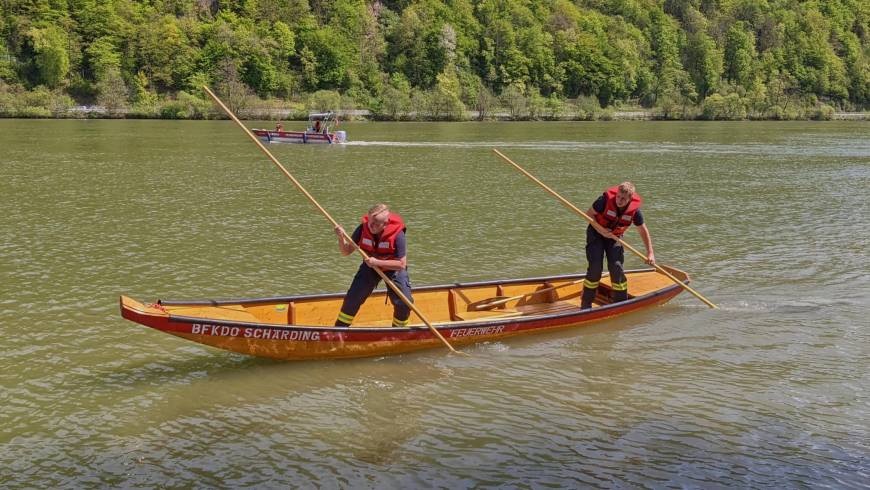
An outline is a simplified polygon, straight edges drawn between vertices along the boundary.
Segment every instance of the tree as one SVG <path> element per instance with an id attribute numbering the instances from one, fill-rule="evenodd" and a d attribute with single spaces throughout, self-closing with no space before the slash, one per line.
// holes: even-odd
<path id="1" fill-rule="evenodd" d="M 799 85 L 804 92 L 844 99 L 849 97 L 846 66 L 834 51 L 829 41 L 831 28 L 829 21 L 815 8 L 808 6 L 798 16 L 790 17 L 785 23 L 784 33 L 785 43 L 785 65 L 789 72 L 794 75 Z"/>
<path id="2" fill-rule="evenodd" d="M 515 83 L 531 86 L 537 86 L 549 93 L 559 88 L 559 80 L 557 64 L 553 48 L 553 35 L 544 31 L 543 26 L 526 3 L 515 0 L 484 0 L 477 6 L 482 31 L 478 58 L 479 72 L 487 83 L 498 90 Z"/>
<path id="3" fill-rule="evenodd" d="M 455 120 L 462 119 L 464 115 L 465 107 L 460 98 L 460 88 L 459 81 L 454 70 L 449 69 L 438 75 L 435 90 L 435 95 L 438 106 L 436 117 L 440 118 L 444 117 L 448 119 Z"/>
<path id="4" fill-rule="evenodd" d="M 338 92 L 329 90 L 319 90 L 310 96 L 307 106 L 310 111 L 319 112 L 327 112 L 339 108 L 341 104 L 341 97 Z"/>
<path id="5" fill-rule="evenodd" d="M 725 40 L 724 57 L 724 67 L 726 79 L 747 89 L 752 86 L 754 75 L 754 64 L 756 56 L 754 35 L 746 30 L 746 25 L 743 21 L 734 23 L 729 29 Z"/>
<path id="6" fill-rule="evenodd" d="M 153 92 L 149 90 L 149 82 L 144 72 L 140 71 L 133 77 L 132 84 L 132 100 L 135 105 L 144 108 L 150 108 L 156 105 L 157 101 L 157 96 Z M 191 85 L 198 88 L 202 92 L 202 85 L 210 85 L 209 79 L 193 79 Z"/>
<path id="7" fill-rule="evenodd" d="M 544 109 L 544 116 L 548 119 L 555 120 L 560 119 L 565 110 L 565 100 L 554 93 L 546 98 Z"/>
<path id="8" fill-rule="evenodd" d="M 654 69 L 656 78 L 649 102 L 667 107 L 664 115 L 670 118 L 673 114 L 672 108 L 678 106 L 686 107 L 688 101 L 697 95 L 688 73 L 684 69 L 680 61 L 680 37 L 672 19 L 660 10 L 654 10 L 651 15 L 651 24 L 649 31 L 651 47 L 653 51 Z"/>
<path id="9" fill-rule="evenodd" d="M 493 95 L 491 90 L 480 81 L 478 81 L 479 85 L 477 89 L 477 92 L 474 103 L 474 108 L 478 113 L 478 120 L 484 120 L 488 117 L 490 112 L 495 106 L 498 101 L 496 97 Z"/>
<path id="10" fill-rule="evenodd" d="M 716 46 L 712 38 L 703 32 L 698 32 L 689 36 L 686 51 L 686 67 L 694 83 L 698 93 L 702 98 L 716 91 L 718 88 L 723 67 L 723 54 Z"/>
<path id="11" fill-rule="evenodd" d="M 582 32 L 572 40 L 567 36 L 559 38 L 559 42 L 564 42 L 566 46 L 561 53 L 561 67 L 564 74 L 563 85 L 565 94 L 570 97 L 575 97 L 579 95 L 592 95 L 599 96 L 603 95 L 606 100 L 611 100 L 616 93 L 623 91 L 615 86 L 620 82 L 616 76 L 616 66 L 607 54 L 606 40 L 589 33 Z"/>
<path id="12" fill-rule="evenodd" d="M 14 57 L 10 54 L 8 52 L 4 43 L 0 42 L 0 84 L 4 80 L 10 81 L 15 80 L 16 76 L 14 68 Z M 2 27 L 1 23 L 0 27 Z"/>
<path id="13" fill-rule="evenodd" d="M 107 77 L 109 73 L 120 75 L 121 65 L 121 56 L 110 37 L 102 37 L 92 42 L 86 49 L 86 55 L 94 80 L 101 81 Z"/>
<path id="14" fill-rule="evenodd" d="M 412 5 L 405 10 L 396 24 L 387 35 L 387 40 L 390 44 L 387 54 L 387 70 L 391 72 L 400 71 L 414 87 L 429 88 L 435 86 L 437 75 L 443 71 L 448 61 L 448 44 L 443 41 L 442 29 L 444 25 L 443 19 L 437 17 L 436 13 L 426 9 L 426 5 Z"/>
<path id="15" fill-rule="evenodd" d="M 327 27 L 302 34 L 301 38 L 302 50 L 301 55 L 303 67 L 303 87 L 308 90 L 329 89 L 345 89 L 349 87 L 349 64 L 348 53 L 344 51 L 334 42 L 336 35 L 332 29 Z"/>
<path id="16" fill-rule="evenodd" d="M 259 19 L 269 24 L 280 22 L 295 29 L 303 25 L 315 22 L 311 14 L 308 0 L 284 0 L 277 2 L 273 0 L 251 0 L 254 4 L 253 8 L 254 12 L 254 18 Z"/>
<path id="17" fill-rule="evenodd" d="M 43 84 L 50 88 L 57 87 L 66 76 L 70 66 L 70 62 L 66 47 L 67 38 L 65 33 L 60 29 L 54 26 L 43 28 L 32 28 L 26 33 L 31 43 L 34 55 L 33 61 L 36 71 L 35 83 Z"/>
<path id="18" fill-rule="evenodd" d="M 197 54 L 197 50 L 181 28 L 178 21 L 175 17 L 167 15 L 151 15 L 144 22 L 141 29 L 137 30 L 136 35 L 126 55 L 132 58 L 136 71 L 143 70 L 150 81 L 160 90 L 177 90 L 184 86 L 186 80 L 194 71 L 194 60 Z"/>
<path id="19" fill-rule="evenodd" d="M 108 114 L 113 116 L 121 114 L 129 107 L 128 100 L 128 91 L 119 71 L 116 69 L 103 74 L 101 81 L 97 85 L 98 94 L 97 103 L 105 108 Z"/>
<path id="20" fill-rule="evenodd" d="M 741 99 L 738 94 L 732 92 L 725 96 L 718 94 L 713 94 L 704 101 L 704 105 L 703 114 L 705 119 L 734 120 L 746 119 L 746 109 L 744 103 Z"/>
<path id="21" fill-rule="evenodd" d="M 241 80 L 238 73 L 238 67 L 235 61 L 231 60 L 225 60 L 221 65 L 219 82 L 217 88 L 219 94 L 227 106 L 233 113 L 237 114 L 248 106 L 248 101 L 250 94 L 250 90 Z"/>
<path id="22" fill-rule="evenodd" d="M 252 96 L 303 99 L 320 89 L 338 92 L 344 103 L 367 108 L 382 117 L 406 117 L 414 107 L 422 117 L 461 117 L 464 107 L 475 108 L 484 119 L 492 110 L 494 94 L 502 94 L 516 117 L 548 117 L 561 98 L 595 98 L 600 109 L 582 112 L 597 116 L 610 105 L 626 101 L 659 108 L 663 117 L 692 117 L 707 96 L 737 93 L 751 117 L 805 117 L 835 107 L 860 110 L 870 105 L 870 11 L 867 0 L 280 0 L 0 0 L 0 76 L 11 88 L 4 99 L 24 100 L 24 93 L 68 94 L 83 101 L 118 97 L 127 85 L 136 115 L 156 114 L 156 100 L 168 101 L 167 116 L 202 117 L 200 85 L 215 82 L 244 107 Z M 43 105 L 22 105 L 22 112 L 34 117 L 53 112 Z M 400 75 L 404 84 L 394 84 L 393 75 Z"/>
<path id="23" fill-rule="evenodd" d="M 244 83 L 262 96 L 267 96 L 276 90 L 279 78 L 278 73 L 269 56 L 263 49 L 261 51 L 249 54 L 242 63 L 241 70 L 241 78 Z"/>
<path id="24" fill-rule="evenodd" d="M 515 120 L 518 120 L 525 117 L 527 113 L 527 100 L 524 94 L 521 86 L 517 84 L 513 84 L 508 87 L 501 95 L 500 99 L 502 103 L 508 110 L 511 118 Z"/>
<path id="25" fill-rule="evenodd" d="M 405 116 L 411 109 L 411 86 L 401 73 L 394 73 L 380 95 L 377 113 L 380 116 L 392 120 L 398 120 Z"/>

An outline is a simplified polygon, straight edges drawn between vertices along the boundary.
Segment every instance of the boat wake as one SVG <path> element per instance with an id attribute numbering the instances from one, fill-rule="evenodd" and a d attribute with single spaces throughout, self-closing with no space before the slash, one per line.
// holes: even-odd
<path id="1" fill-rule="evenodd" d="M 840 299 L 835 300 L 827 298 L 817 298 L 815 299 L 808 299 L 801 301 L 789 301 L 780 303 L 772 302 L 762 302 L 740 301 L 732 303 L 717 303 L 718 308 L 723 311 L 740 313 L 767 312 L 781 314 L 799 314 L 815 312 L 820 309 L 831 308 L 838 308 L 861 305 L 859 302 Z M 705 306 L 701 304 L 695 305 L 684 304 L 680 306 L 704 308 Z"/>
<path id="2" fill-rule="evenodd" d="M 631 153 L 681 153 L 775 155 L 782 157 L 791 156 L 811 156 L 841 154 L 848 156 L 870 156 L 870 147 L 863 149 L 846 149 L 823 146 L 807 148 L 796 144 L 713 144 L 709 143 L 697 144 L 685 144 L 664 142 L 660 143 L 646 143 L 634 141 L 587 142 L 556 140 L 546 141 L 516 142 L 492 141 L 456 142 L 418 141 L 347 141 L 344 146 L 391 147 L 398 148 L 445 148 L 468 149 L 484 148 L 521 149 L 552 151 L 567 151 L 601 149 L 614 152 Z"/>
<path id="3" fill-rule="evenodd" d="M 350 141 L 344 144 L 350 146 L 410 147 L 456 148 L 514 148 L 562 150 L 567 150 L 585 148 L 609 148 L 615 145 L 609 143 L 605 144 L 589 143 L 566 141 L 546 141 L 521 143 L 515 142 L 504 142 L 500 141 L 494 142 L 412 142 L 390 141 Z"/>

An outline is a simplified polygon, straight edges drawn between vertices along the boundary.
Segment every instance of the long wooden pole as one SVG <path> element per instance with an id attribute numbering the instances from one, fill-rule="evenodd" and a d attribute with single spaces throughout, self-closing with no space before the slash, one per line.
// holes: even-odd
<path id="1" fill-rule="evenodd" d="M 587 220 L 596 230 L 603 231 L 602 227 L 588 215 L 560 195 L 513 161 L 496 149 L 492 149 L 498 156 L 518 170 L 531 180 L 536 183 L 549 193 L 558 199 L 561 203 L 574 212 Z M 666 270 L 656 264 L 652 264 L 655 269 L 695 296 L 713 309 L 719 308 L 696 291 L 675 277 Z M 634 253 L 645 261 L 647 261 L 648 257 L 617 237 L 617 242 Z"/>
<path id="2" fill-rule="evenodd" d="M 233 113 L 206 85 L 202 88 L 209 94 L 216 103 L 245 133 L 291 181 L 309 200 L 334 227 L 340 226 L 331 216 L 301 184 L 271 153 L 259 140 Z M 440 341 L 454 353 L 459 353 L 451 345 L 426 318 L 420 310 L 403 293 L 394 282 L 387 277 L 379 267 L 372 267 L 392 291 L 393 290 L 427 326 Z M 345 232 L 343 237 L 355 247 L 356 251 L 360 253 L 365 260 L 369 257 Z"/>

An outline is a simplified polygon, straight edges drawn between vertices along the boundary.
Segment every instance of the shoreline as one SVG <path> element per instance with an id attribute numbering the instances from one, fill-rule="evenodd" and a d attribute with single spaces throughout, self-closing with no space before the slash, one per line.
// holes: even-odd
<path id="1" fill-rule="evenodd" d="M 870 121 L 870 112 L 835 112 L 824 118 L 813 117 L 783 118 L 770 117 L 766 118 L 748 117 L 737 119 L 676 118 L 663 116 L 655 110 L 642 110 L 614 111 L 602 108 L 602 113 L 584 117 L 578 114 L 563 115 L 555 117 L 512 117 L 509 113 L 499 112 L 489 114 L 481 120 L 477 111 L 466 111 L 463 118 L 438 118 L 418 117 L 413 113 L 397 118 L 382 117 L 367 110 L 335 110 L 339 117 L 347 121 L 392 122 L 579 122 L 614 121 L 741 121 Z M 126 111 L 110 112 L 99 106 L 79 106 L 57 115 L 48 117 L 40 116 L 0 115 L 0 119 L 21 119 L 25 120 L 42 119 L 60 120 L 71 119 L 77 120 L 98 119 L 131 120 L 222 120 L 228 118 L 221 113 L 215 112 L 205 117 L 172 118 L 160 117 L 146 117 Z M 262 121 L 307 121 L 306 114 L 297 110 L 240 110 L 239 120 Z"/>

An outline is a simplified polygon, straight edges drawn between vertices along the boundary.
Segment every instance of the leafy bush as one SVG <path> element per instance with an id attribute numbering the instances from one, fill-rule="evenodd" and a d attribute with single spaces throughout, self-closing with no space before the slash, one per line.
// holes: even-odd
<path id="1" fill-rule="evenodd" d="M 827 104 L 822 103 L 822 104 L 817 105 L 813 111 L 811 111 L 811 118 L 815 120 L 831 120 L 836 110 L 831 106 Z"/>
<path id="2" fill-rule="evenodd" d="M 18 110 L 16 114 L 17 117 L 28 118 L 49 118 L 53 116 L 50 110 L 44 107 L 31 106 L 27 106 Z"/>
<path id="3" fill-rule="evenodd" d="M 588 96 L 581 96 L 576 98 L 573 102 L 574 109 L 576 114 L 576 119 L 581 120 L 590 121 L 598 119 L 602 111 L 601 105 L 596 97 Z"/>
<path id="4" fill-rule="evenodd" d="M 168 119 L 206 119 L 213 111 L 211 103 L 187 92 L 181 91 L 175 100 L 168 100 L 161 105 L 158 110 L 161 118 Z"/>
<path id="5" fill-rule="evenodd" d="M 332 110 L 340 109 L 342 100 L 341 96 L 338 92 L 330 90 L 320 90 L 310 95 L 307 104 L 308 110 L 318 112 L 326 112 Z"/>
<path id="6" fill-rule="evenodd" d="M 713 94 L 707 97 L 703 103 L 702 118 L 710 120 L 740 120 L 745 119 L 747 114 L 745 103 L 738 94 L 733 92 L 723 96 L 720 94 Z"/>
<path id="7" fill-rule="evenodd" d="M 500 98 L 501 104 L 507 109 L 512 120 L 516 120 L 525 119 L 528 114 L 528 100 L 522 92 L 522 88 L 515 84 L 511 84 L 502 94 Z"/>

